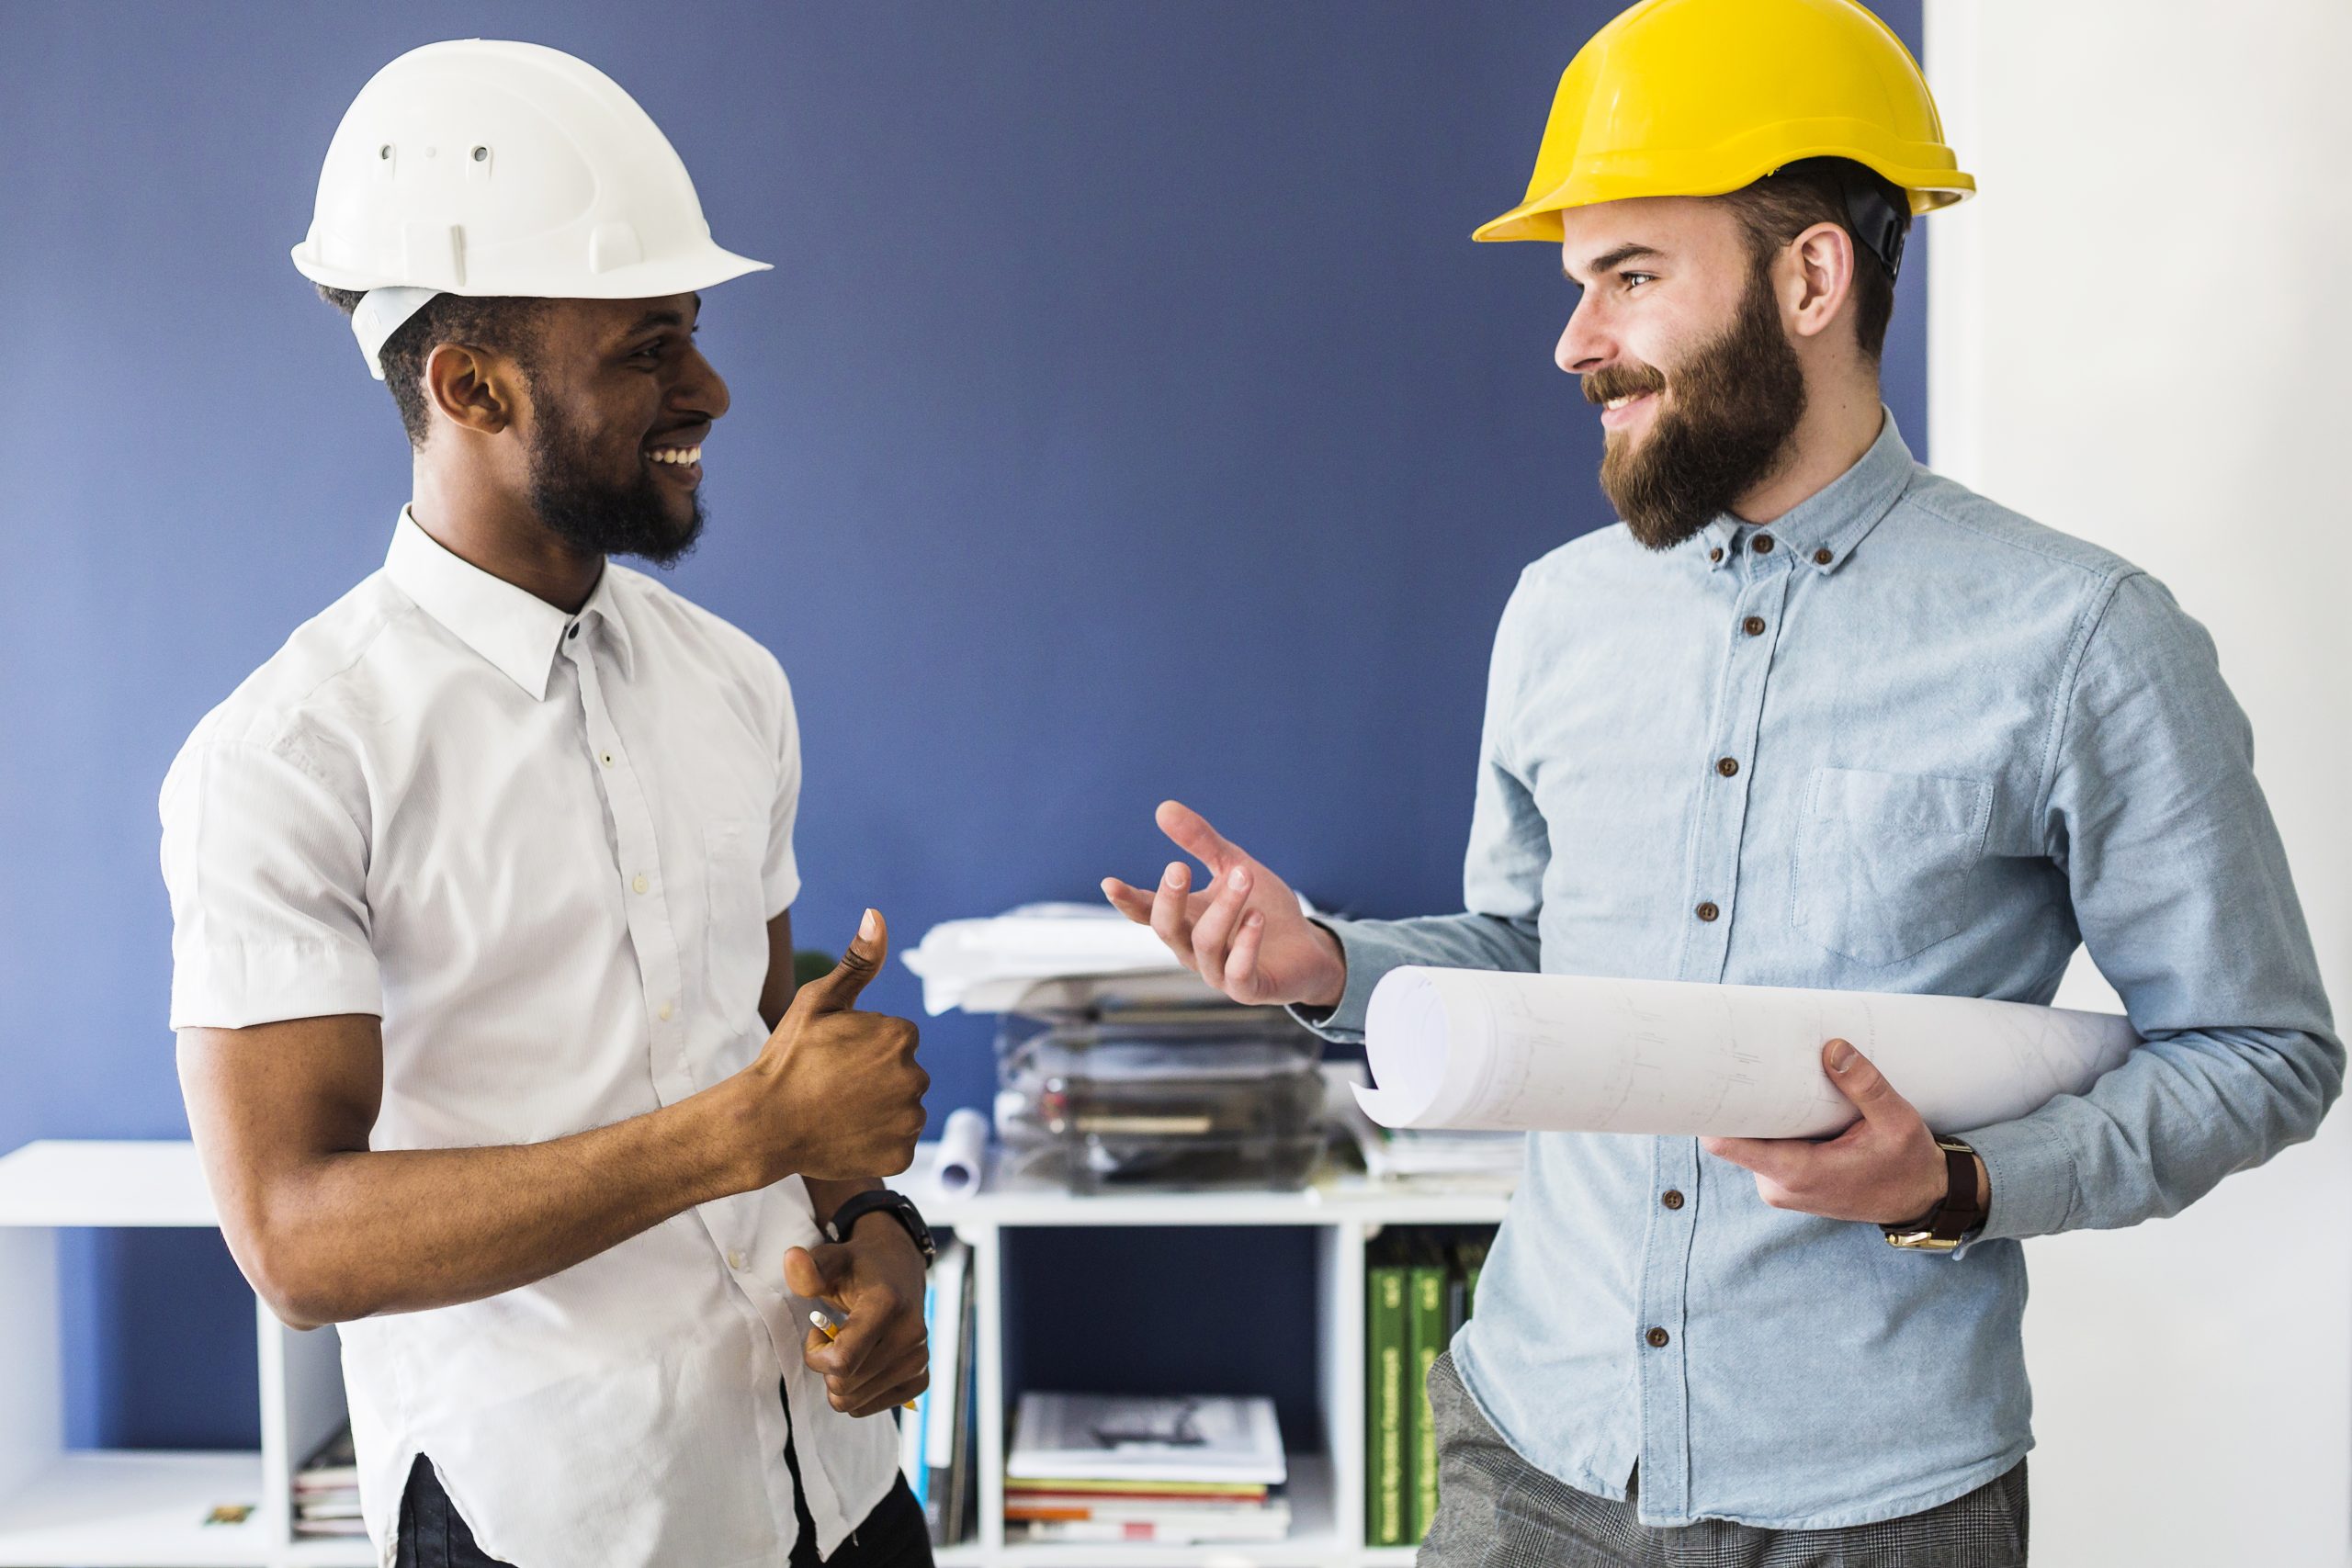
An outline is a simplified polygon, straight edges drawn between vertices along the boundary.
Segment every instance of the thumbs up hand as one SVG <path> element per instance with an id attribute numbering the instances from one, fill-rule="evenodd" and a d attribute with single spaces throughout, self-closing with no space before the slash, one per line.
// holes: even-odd
<path id="1" fill-rule="evenodd" d="M 763 1187 L 791 1174 L 828 1180 L 888 1176 L 908 1169 L 926 1120 L 922 1103 L 930 1077 L 914 1061 L 919 1031 L 909 1020 L 854 1010 L 861 991 L 880 971 L 888 953 L 888 930 L 878 912 L 868 908 L 854 942 L 832 972 L 800 987 L 756 1060 L 737 1077 L 741 1090 L 739 1129 Z"/>

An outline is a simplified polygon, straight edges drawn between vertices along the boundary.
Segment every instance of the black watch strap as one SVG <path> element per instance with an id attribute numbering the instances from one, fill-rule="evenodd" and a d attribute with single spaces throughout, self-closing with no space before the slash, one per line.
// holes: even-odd
<path id="1" fill-rule="evenodd" d="M 936 1257 L 936 1245 L 932 1234 L 913 1201 L 901 1193 L 886 1188 L 855 1193 L 840 1204 L 823 1227 L 829 1238 L 837 1243 L 846 1241 L 860 1219 L 872 1213 L 884 1213 L 904 1228 L 927 1263 Z"/>

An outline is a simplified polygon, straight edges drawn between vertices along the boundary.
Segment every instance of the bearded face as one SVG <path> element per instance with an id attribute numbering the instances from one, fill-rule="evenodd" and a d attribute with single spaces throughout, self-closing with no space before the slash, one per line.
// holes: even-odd
<path id="1" fill-rule="evenodd" d="M 1730 324 L 1674 364 L 1662 368 L 1636 361 L 1609 365 L 1584 377 L 1583 392 L 1589 402 L 1605 406 L 1651 393 L 1659 397 L 1645 434 L 1614 429 L 1606 435 L 1600 483 L 1635 539 L 1653 550 L 1667 550 L 1687 539 L 1776 472 L 1788 457 L 1790 438 L 1806 410 L 1805 382 L 1798 357 L 1781 325 L 1766 259 L 1758 258 Z"/>
<path id="2" fill-rule="evenodd" d="M 560 399 L 547 398 L 535 404 L 536 422 L 530 433 L 529 496 L 533 511 L 543 525 L 581 556 L 635 556 L 666 567 L 689 552 L 705 526 L 706 515 L 698 489 L 688 489 L 683 497 L 639 458 L 639 442 L 633 430 L 624 439 L 601 438 L 575 421 Z"/>

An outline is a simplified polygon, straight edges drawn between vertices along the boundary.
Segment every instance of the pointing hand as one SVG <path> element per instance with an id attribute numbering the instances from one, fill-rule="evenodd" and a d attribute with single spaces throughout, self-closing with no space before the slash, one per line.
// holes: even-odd
<path id="1" fill-rule="evenodd" d="M 1327 1009 L 1338 1003 L 1347 982 L 1344 955 L 1335 936 L 1303 914 L 1295 896 L 1283 881 L 1221 835 L 1198 813 L 1172 800 L 1162 803 L 1157 813 L 1158 825 L 1176 844 L 1204 862 L 1210 874 L 1200 891 L 1193 891 L 1191 867 L 1182 860 L 1170 863 L 1155 890 L 1145 892 L 1113 877 L 1101 884 L 1110 902 L 1131 919 L 1150 926 L 1179 959 L 1227 998 L 1247 1004 L 1298 1004 Z"/>

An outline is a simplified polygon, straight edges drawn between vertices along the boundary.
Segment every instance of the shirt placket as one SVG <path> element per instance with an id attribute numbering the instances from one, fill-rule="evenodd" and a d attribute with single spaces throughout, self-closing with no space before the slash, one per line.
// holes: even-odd
<path id="1" fill-rule="evenodd" d="M 1786 607 L 1789 573 L 1784 564 L 1750 550 L 1742 553 L 1740 588 L 1731 610 L 1722 679 L 1704 754 L 1690 761 L 1704 771 L 1685 888 L 1685 935 L 1678 974 L 1684 980 L 1719 984 L 1724 972 L 1736 903 L 1739 856 L 1765 694 Z M 1640 1510 L 1644 1518 L 1678 1519 L 1690 1516 L 1689 1347 L 1686 1335 L 1691 1253 L 1701 1199 L 1699 1145 L 1695 1137 L 1653 1139 L 1651 1213 L 1644 1249 L 1636 1331 L 1641 1408 Z"/>
<path id="2" fill-rule="evenodd" d="M 577 671 L 586 732 L 605 804 L 612 816 L 626 919 L 639 964 L 650 1040 L 649 1070 L 657 1096 L 666 1107 L 703 1089 L 688 1055 L 678 949 L 648 795 L 605 700 L 596 660 L 579 637 L 577 623 L 567 630 L 563 650 Z M 745 1274 L 755 1263 L 745 1252 L 756 1215 L 748 1202 L 724 1199 L 696 1205 L 695 1212 L 724 1262 L 747 1335 L 758 1343 L 769 1340 L 767 1326 Z M 754 1387 L 749 1418 L 770 1459 L 763 1475 L 778 1518 L 792 1517 L 789 1475 L 780 1459 L 787 1429 L 779 1401 L 761 1395 Z M 804 1443 L 800 1454 L 805 1495 L 820 1527 L 843 1516 L 838 1487 Z M 794 1427 L 812 1430 L 816 1416 L 804 1393 L 792 1412 Z M 786 1373 L 786 1389 L 803 1380 Z"/>
<path id="3" fill-rule="evenodd" d="M 674 1104 L 699 1089 L 686 1053 L 679 953 L 648 795 L 604 698 L 597 661 L 581 643 L 579 622 L 566 630 L 563 650 L 577 671 L 585 727 L 596 775 L 614 825 L 616 858 L 625 918 L 639 967 L 650 1041 L 649 1070 L 657 1096 L 664 1106 Z"/>

